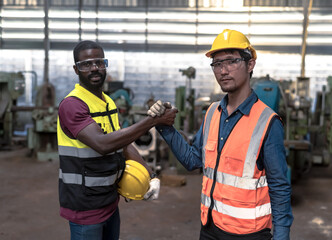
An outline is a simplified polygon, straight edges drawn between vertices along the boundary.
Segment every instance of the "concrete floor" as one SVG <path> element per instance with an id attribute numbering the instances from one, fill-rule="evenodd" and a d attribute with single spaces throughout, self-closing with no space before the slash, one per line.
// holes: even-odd
<path id="1" fill-rule="evenodd" d="M 34 159 L 27 157 L 28 149 L 20 148 L 10 151 L 0 151 L 0 239 L 9 240 L 49 240 L 70 239 L 67 221 L 61 218 L 58 213 L 59 209 L 58 203 L 57 188 L 58 162 L 38 162 Z M 120 240 L 149 240 L 156 239 L 161 240 L 172 239 L 177 240 L 190 239 L 198 239 L 200 226 L 199 213 L 201 177 L 198 173 L 186 175 L 187 185 L 180 187 L 174 187 L 162 186 L 159 200 L 150 202 L 136 201 L 127 203 L 121 200 L 120 205 L 120 211 L 122 224 Z M 326 168 L 315 167 L 310 174 L 293 185 L 293 211 L 295 218 L 291 231 L 291 240 L 310 240 L 314 239 L 325 240 L 332 239 L 332 193 L 331 189 L 332 183 L 332 167 Z"/>

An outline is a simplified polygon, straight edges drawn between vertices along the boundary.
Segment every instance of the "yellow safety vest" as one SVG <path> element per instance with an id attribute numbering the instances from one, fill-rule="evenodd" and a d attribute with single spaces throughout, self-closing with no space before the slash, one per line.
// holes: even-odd
<path id="1" fill-rule="evenodd" d="M 77 139 L 68 137 L 62 129 L 58 118 L 57 128 L 59 156 L 60 160 L 59 179 L 59 192 L 60 206 L 66 208 L 78 211 L 83 211 L 102 208 L 114 202 L 118 198 L 117 188 L 117 184 L 125 167 L 125 159 L 122 154 L 122 151 L 114 152 L 103 156 Z M 107 134 L 120 129 L 117 110 L 116 106 L 112 99 L 103 93 L 104 101 L 99 98 L 78 84 L 76 84 L 75 89 L 65 97 L 76 97 L 86 103 L 89 109 L 90 116 L 101 128 L 105 134 Z"/>

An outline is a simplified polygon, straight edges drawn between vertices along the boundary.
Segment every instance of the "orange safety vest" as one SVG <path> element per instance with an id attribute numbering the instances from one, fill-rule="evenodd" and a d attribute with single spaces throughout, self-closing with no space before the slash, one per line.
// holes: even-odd
<path id="1" fill-rule="evenodd" d="M 256 164 L 265 135 L 271 120 L 275 116 L 277 116 L 275 112 L 261 101 L 259 99 L 253 106 L 248 116 L 246 115 L 242 116 L 231 132 L 221 152 L 218 152 L 218 141 L 219 126 L 221 113 L 218 109 L 218 102 L 212 103 L 206 114 L 203 129 L 203 177 L 201 199 L 201 220 L 203 225 L 207 224 L 208 214 L 212 214 L 212 218 L 215 225 L 224 231 L 235 234 L 247 234 L 257 232 L 263 229 L 272 227 L 271 207 L 265 170 L 260 171 L 257 167 Z"/>

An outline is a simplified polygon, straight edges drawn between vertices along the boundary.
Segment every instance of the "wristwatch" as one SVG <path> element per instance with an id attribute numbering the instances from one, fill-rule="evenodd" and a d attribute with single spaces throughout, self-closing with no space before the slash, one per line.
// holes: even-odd
<path id="1" fill-rule="evenodd" d="M 156 173 L 152 173 L 150 176 L 151 180 L 152 179 L 157 177 L 157 174 Z"/>

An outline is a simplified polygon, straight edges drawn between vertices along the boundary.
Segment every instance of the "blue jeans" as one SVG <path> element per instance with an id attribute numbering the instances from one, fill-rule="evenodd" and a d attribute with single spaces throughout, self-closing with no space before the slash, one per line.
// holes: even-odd
<path id="1" fill-rule="evenodd" d="M 71 238 L 71 240 L 117 240 L 119 239 L 120 227 L 120 221 L 119 208 L 116 208 L 118 209 L 114 212 L 110 218 L 103 222 L 98 224 L 88 225 L 84 225 L 78 224 L 71 222 L 69 222 L 70 226 Z"/>

